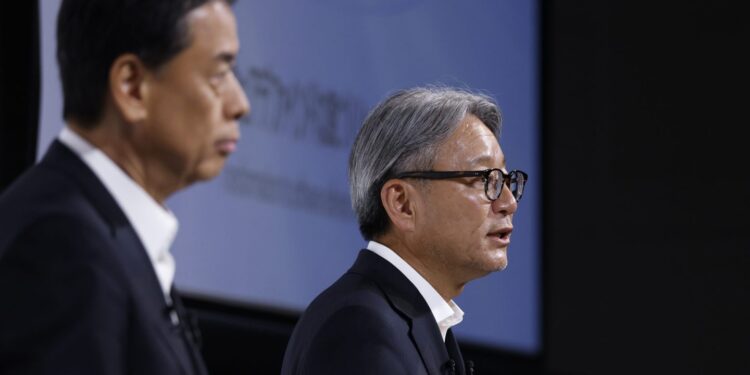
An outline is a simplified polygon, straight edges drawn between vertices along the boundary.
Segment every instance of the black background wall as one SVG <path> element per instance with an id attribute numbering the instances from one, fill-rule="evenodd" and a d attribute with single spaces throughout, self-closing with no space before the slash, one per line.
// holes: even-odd
<path id="1" fill-rule="evenodd" d="M 545 2 L 544 39 L 544 120 L 546 303 L 547 368 L 558 372 L 581 374 L 750 374 L 750 281 L 747 271 L 750 267 L 748 158 L 746 100 L 748 34 L 746 14 L 732 1 L 561 1 Z"/>
<path id="2" fill-rule="evenodd" d="M 35 160 L 38 129 L 40 72 L 39 65 L 39 36 L 38 5 L 37 1 L 23 1 L 8 5 L 4 4 L 0 13 L 0 192 Z"/>
<path id="3" fill-rule="evenodd" d="M 747 124 L 745 106 L 748 61 L 742 56 L 748 48 L 747 21 L 737 2 L 703 0 L 672 2 L 642 1 L 550 0 L 542 2 L 542 100 L 544 208 L 543 212 L 544 354 L 536 359 L 469 345 L 464 348 L 485 365 L 480 373 L 619 374 L 750 374 L 750 283 L 746 270 L 750 265 L 750 235 L 747 229 L 750 185 L 745 128 Z M 35 1 L 0 11 L 0 190 L 34 159 L 38 113 L 38 20 Z M 204 352 L 214 373 L 275 373 L 296 314 L 248 306 L 236 306 L 196 296 L 188 299 L 204 330 Z"/>

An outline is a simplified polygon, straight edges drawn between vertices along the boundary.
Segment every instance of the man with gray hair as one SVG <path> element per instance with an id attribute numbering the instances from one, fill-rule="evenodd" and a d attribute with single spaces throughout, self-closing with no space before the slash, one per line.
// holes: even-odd
<path id="1" fill-rule="evenodd" d="M 506 171 L 504 155 L 499 145 L 500 113 L 495 103 L 486 96 L 446 87 L 428 87 L 399 91 L 381 103 L 368 115 L 354 143 L 349 162 L 349 174 L 352 202 L 364 239 L 369 242 L 350 270 L 312 302 L 299 321 L 288 345 L 281 374 L 463 374 L 474 372 L 466 367 L 451 328 L 462 320 L 463 312 L 452 300 L 462 292 L 467 282 L 506 267 L 513 218 L 527 178 L 523 171 Z"/>

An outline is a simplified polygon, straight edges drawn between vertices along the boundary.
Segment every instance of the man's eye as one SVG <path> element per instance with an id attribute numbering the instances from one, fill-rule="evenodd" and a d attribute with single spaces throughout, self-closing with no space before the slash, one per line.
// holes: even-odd
<path id="1" fill-rule="evenodd" d="M 223 70 L 212 75 L 209 80 L 211 86 L 216 90 L 220 90 L 226 83 L 232 71 L 228 69 L 227 70 Z"/>
<path id="2" fill-rule="evenodd" d="M 219 72 L 215 74 L 214 73 L 214 78 L 218 79 L 219 80 L 224 79 L 233 71 L 229 70 L 223 70 Z"/>
<path id="3" fill-rule="evenodd" d="M 484 185 L 485 181 L 485 177 L 481 176 L 477 176 L 479 177 L 473 177 L 468 180 L 469 185 L 475 186 Z"/>

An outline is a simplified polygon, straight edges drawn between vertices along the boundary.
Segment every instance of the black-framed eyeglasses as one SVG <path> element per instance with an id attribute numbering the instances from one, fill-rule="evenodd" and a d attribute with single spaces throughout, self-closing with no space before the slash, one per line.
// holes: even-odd
<path id="1" fill-rule="evenodd" d="M 497 200 L 502 193 L 504 185 L 508 187 L 517 202 L 521 199 L 528 177 L 527 173 L 520 170 L 513 170 L 506 174 L 500 169 L 495 168 L 479 171 L 417 171 L 403 172 L 396 175 L 392 178 L 406 178 L 429 179 L 434 180 L 473 177 L 482 177 L 487 198 L 491 201 Z"/>

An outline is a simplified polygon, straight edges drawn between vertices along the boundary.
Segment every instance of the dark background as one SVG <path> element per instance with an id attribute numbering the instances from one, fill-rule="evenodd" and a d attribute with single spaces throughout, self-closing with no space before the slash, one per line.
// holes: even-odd
<path id="1" fill-rule="evenodd" d="M 479 374 L 750 374 L 750 283 L 746 271 L 750 266 L 750 237 L 747 214 L 750 207 L 746 110 L 748 51 L 747 15 L 737 2 L 700 0 L 675 2 L 641 1 L 542 1 L 541 43 L 543 199 L 542 203 L 543 353 L 533 358 L 498 349 L 463 344 L 464 355 L 476 361 Z M 33 162 L 36 154 L 39 99 L 39 38 L 37 1 L 5 5 L 0 13 L 0 191 Z M 187 301 L 198 317 L 203 331 L 204 353 L 212 373 L 277 373 L 285 345 L 297 317 L 294 312 L 276 311 L 193 295 Z"/>

